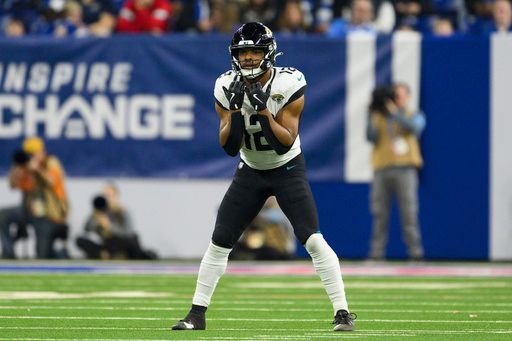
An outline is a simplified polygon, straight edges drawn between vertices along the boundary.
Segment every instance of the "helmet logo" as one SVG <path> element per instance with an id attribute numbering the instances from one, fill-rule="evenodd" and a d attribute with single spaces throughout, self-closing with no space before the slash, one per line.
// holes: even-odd
<path id="1" fill-rule="evenodd" d="M 241 40 L 238 44 L 238 46 L 253 45 L 254 45 L 254 42 L 251 40 Z"/>

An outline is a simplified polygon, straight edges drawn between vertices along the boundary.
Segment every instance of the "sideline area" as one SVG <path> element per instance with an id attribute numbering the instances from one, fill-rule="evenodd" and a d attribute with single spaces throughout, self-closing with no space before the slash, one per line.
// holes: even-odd
<path id="1" fill-rule="evenodd" d="M 0 273 L 7 273 L 11 272 L 18 273 L 40 272 L 53 273 L 92 273 L 115 274 L 196 274 L 199 266 L 199 260 L 138 262 L 130 261 L 53 261 L 20 260 L 16 261 L 0 261 Z M 356 276 L 443 276 L 506 277 L 512 277 L 512 262 L 416 262 L 394 261 L 385 262 L 353 261 L 343 261 L 341 265 L 343 275 Z M 251 275 L 315 275 L 313 265 L 308 261 L 272 262 L 252 262 L 230 261 L 227 268 L 226 273 L 230 274 Z"/>

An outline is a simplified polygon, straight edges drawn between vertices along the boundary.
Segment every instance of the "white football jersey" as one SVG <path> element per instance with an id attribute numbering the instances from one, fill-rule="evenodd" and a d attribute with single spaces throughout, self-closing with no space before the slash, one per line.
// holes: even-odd
<path id="1" fill-rule="evenodd" d="M 252 106 L 246 94 L 245 96 L 241 111 L 244 119 L 245 128 L 248 134 L 244 134 L 244 140 L 240 152 L 241 158 L 246 164 L 252 168 L 262 170 L 273 169 L 282 166 L 301 153 L 300 140 L 298 135 L 289 151 L 282 155 L 278 155 L 270 146 L 267 142 L 264 136 L 259 122 L 257 119 L 258 115 Z M 268 82 L 262 86 L 264 92 L 267 90 L 268 86 L 272 86 L 269 98 L 267 102 L 267 107 L 274 117 L 284 106 L 300 97 L 304 92 L 306 85 L 306 81 L 304 76 L 298 69 L 287 67 L 273 67 L 271 76 Z M 229 111 L 229 102 L 223 90 L 223 86 L 227 88 L 237 75 L 234 71 L 228 71 L 215 80 L 214 96 L 218 104 L 225 109 Z"/>

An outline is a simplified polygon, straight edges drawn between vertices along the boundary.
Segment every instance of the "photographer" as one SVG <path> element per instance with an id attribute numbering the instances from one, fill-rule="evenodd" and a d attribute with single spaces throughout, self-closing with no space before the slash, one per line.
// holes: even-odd
<path id="1" fill-rule="evenodd" d="M 406 108 L 410 98 L 410 89 L 405 83 L 398 83 L 391 87 L 385 86 L 376 88 L 372 95 L 367 128 L 367 138 L 373 145 L 372 163 L 374 170 L 374 176 L 371 188 L 370 201 L 373 218 L 373 233 L 370 245 L 370 260 L 383 260 L 388 239 L 388 227 L 392 198 L 396 195 L 401 219 L 403 237 L 407 246 L 409 258 L 413 260 L 421 260 L 424 256 L 418 220 L 418 201 L 417 197 L 418 179 L 418 170 L 423 164 L 419 144 L 419 139 L 425 127 L 425 117 L 421 111 L 413 111 Z"/>
<path id="2" fill-rule="evenodd" d="M 104 195 L 99 195 L 93 198 L 93 211 L 86 222 L 84 230 L 84 234 L 77 238 L 76 243 L 79 248 L 83 250 L 87 258 L 94 259 L 154 259 L 158 256 L 151 251 L 147 251 L 142 249 L 139 243 L 138 237 L 132 225 L 130 217 L 127 211 L 119 205 L 118 192 L 117 187 L 112 184 L 107 184 L 104 189 Z"/>
<path id="3" fill-rule="evenodd" d="M 13 165 L 9 174 L 9 183 L 11 188 L 22 190 L 22 201 L 21 205 L 0 210 L 0 234 L 2 245 L 2 258 L 15 258 L 14 249 L 15 241 L 26 234 L 26 224 L 33 225 L 36 236 L 36 258 L 52 258 L 56 257 L 53 247 L 53 243 L 60 230 L 67 229 L 66 220 L 68 209 L 67 199 L 64 187 L 64 172 L 57 157 L 47 154 L 43 141 L 35 136 L 24 140 L 22 150 L 16 151 L 13 155 Z M 10 226 L 15 224 L 18 230 L 13 234 Z"/>

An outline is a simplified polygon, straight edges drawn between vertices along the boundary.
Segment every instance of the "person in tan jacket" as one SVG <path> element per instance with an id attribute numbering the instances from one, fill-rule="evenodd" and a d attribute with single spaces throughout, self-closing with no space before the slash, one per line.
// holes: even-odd
<path id="1" fill-rule="evenodd" d="M 419 143 L 419 139 L 426 123 L 424 114 L 420 111 L 413 111 L 407 107 L 410 97 L 410 88 L 404 83 L 398 83 L 391 87 L 379 87 L 374 90 L 367 128 L 367 139 L 373 144 L 372 161 L 374 176 L 371 186 L 370 203 L 373 220 L 373 229 L 369 257 L 373 260 L 384 260 L 388 237 L 388 226 L 393 196 L 397 199 L 400 215 L 403 238 L 407 246 L 408 255 L 411 260 L 421 260 L 424 256 L 418 219 L 418 200 L 417 196 L 418 182 L 418 170 L 423 164 Z"/>

